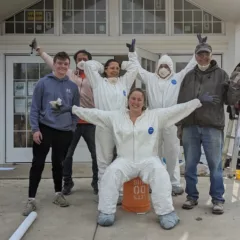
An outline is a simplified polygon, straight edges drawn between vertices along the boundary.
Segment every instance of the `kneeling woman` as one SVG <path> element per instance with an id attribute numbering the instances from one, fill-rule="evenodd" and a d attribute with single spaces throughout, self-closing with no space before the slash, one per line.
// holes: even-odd
<path id="1" fill-rule="evenodd" d="M 151 196 L 154 209 L 159 218 L 161 226 L 165 229 L 170 229 L 177 225 L 179 219 L 174 210 L 171 193 L 172 191 L 170 179 L 168 173 L 158 156 L 158 147 L 159 131 L 164 127 L 168 127 L 176 123 L 188 115 L 201 105 L 200 101 L 197 99 L 181 104 L 166 108 L 150 110 L 146 110 L 146 97 L 143 89 L 134 89 L 129 93 L 128 100 L 128 109 L 120 111 L 104 111 L 96 109 L 90 109 L 73 106 L 74 107 L 61 106 L 59 112 L 71 111 L 82 119 L 101 127 L 108 127 L 113 130 L 118 155 L 116 160 L 107 168 L 100 183 L 99 196 L 99 203 L 98 208 L 99 212 L 98 221 L 99 225 L 107 226 L 113 225 L 115 218 L 116 206 L 120 190 L 124 183 L 138 176 L 141 178 L 144 183 L 149 184 L 152 190 Z"/>

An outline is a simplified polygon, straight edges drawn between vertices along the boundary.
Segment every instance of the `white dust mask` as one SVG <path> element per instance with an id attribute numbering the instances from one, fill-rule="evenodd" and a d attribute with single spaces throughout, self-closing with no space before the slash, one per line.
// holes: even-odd
<path id="1" fill-rule="evenodd" d="M 202 71 L 205 71 L 209 68 L 210 64 L 203 66 L 198 64 L 198 68 Z"/>
<path id="2" fill-rule="evenodd" d="M 114 77 L 110 77 L 112 78 L 108 78 L 108 81 L 113 84 L 115 84 L 118 80 L 118 78 Z"/>
<path id="3" fill-rule="evenodd" d="M 163 78 L 165 78 L 169 75 L 170 75 L 171 72 L 169 71 L 170 70 L 164 67 L 162 68 L 160 68 L 158 72 L 159 76 Z"/>

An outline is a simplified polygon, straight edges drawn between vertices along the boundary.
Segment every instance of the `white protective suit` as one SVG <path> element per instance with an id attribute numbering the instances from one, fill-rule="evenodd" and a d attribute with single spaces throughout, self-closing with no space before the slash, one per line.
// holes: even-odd
<path id="1" fill-rule="evenodd" d="M 93 91 L 95 105 L 97 109 L 108 111 L 112 111 L 116 110 L 125 109 L 127 101 L 127 96 L 132 86 L 134 81 L 136 80 L 137 72 L 136 64 L 131 61 L 126 61 L 122 62 L 121 66 L 122 70 L 128 71 L 122 76 L 117 79 L 116 83 L 111 83 L 108 78 L 102 77 L 99 73 L 104 72 L 104 68 L 102 64 L 98 62 L 93 60 L 88 61 L 84 62 L 83 61 L 78 64 L 79 68 L 84 70 L 84 72 L 88 79 L 92 87 Z M 96 151 L 98 167 L 98 175 L 99 183 L 107 167 L 113 160 L 113 152 L 115 145 L 113 136 L 112 131 L 107 128 L 103 128 L 102 126 L 97 126 L 95 135 L 96 143 Z M 135 53 L 128 53 L 129 57 Z"/>
<path id="2" fill-rule="evenodd" d="M 99 194 L 99 203 L 98 208 L 101 213 L 108 214 L 114 214 L 116 211 L 116 206 L 119 195 L 119 191 L 125 182 L 139 176 L 145 184 L 150 184 L 152 191 L 151 195 L 153 206 L 157 215 L 163 215 L 173 212 L 173 206 L 171 192 L 172 188 L 169 176 L 163 164 L 158 155 L 159 133 L 164 126 L 169 127 L 187 116 L 197 108 L 201 106 L 200 102 L 197 98 L 186 103 L 176 105 L 170 108 L 149 110 L 144 111 L 134 124 L 130 119 L 128 110 L 114 111 L 103 111 L 96 109 L 90 109 L 73 106 L 72 113 L 85 120 L 101 127 L 107 127 L 112 129 L 117 149 L 118 157 L 106 170 L 100 183 Z"/>
<path id="3" fill-rule="evenodd" d="M 146 86 L 149 108 L 152 109 L 168 107 L 172 106 L 177 104 L 177 100 L 181 84 L 187 72 L 194 68 L 196 64 L 195 55 L 183 70 L 178 73 L 175 73 L 173 67 L 173 61 L 169 56 L 165 55 L 160 58 L 157 65 L 156 72 L 154 73 L 149 72 L 142 68 L 138 60 L 137 53 L 132 54 L 130 60 L 134 61 L 138 66 L 139 78 Z M 180 178 L 180 170 L 178 158 L 180 149 L 180 143 L 177 137 L 177 127 L 173 125 L 169 127 L 165 127 L 161 133 L 159 145 L 159 156 L 164 157 L 166 160 L 167 169 L 171 180 L 172 186 L 181 187 Z M 161 64 L 166 64 L 170 67 L 171 72 L 170 76 L 165 79 L 160 78 L 157 72 Z"/>

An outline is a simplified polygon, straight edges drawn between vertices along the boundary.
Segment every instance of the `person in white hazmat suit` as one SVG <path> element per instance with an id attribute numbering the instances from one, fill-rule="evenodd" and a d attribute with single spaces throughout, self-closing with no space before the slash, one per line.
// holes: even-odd
<path id="1" fill-rule="evenodd" d="M 128 96 L 128 109 L 124 109 L 116 111 L 104 111 L 97 109 L 90 109 L 74 106 L 66 106 L 63 104 L 58 107 L 53 106 L 56 110 L 52 110 L 60 114 L 70 111 L 75 114 L 80 118 L 92 123 L 100 127 L 106 128 L 110 128 L 113 133 L 117 149 L 117 158 L 109 165 L 104 174 L 100 183 L 99 194 L 99 202 L 98 209 L 100 213 L 97 220 L 99 225 L 104 226 L 108 226 L 113 225 L 115 218 L 116 206 L 120 190 L 124 183 L 138 176 L 141 178 L 144 183 L 149 184 L 152 190 L 151 196 L 154 209 L 159 218 L 161 226 L 165 229 L 171 229 L 180 221 L 173 207 L 171 191 L 172 189 L 169 175 L 158 155 L 159 133 L 163 127 L 169 127 L 190 114 L 197 108 L 202 106 L 201 96 L 197 99 L 192 100 L 186 103 L 177 105 L 167 108 L 162 108 L 151 110 L 146 109 L 146 99 L 145 92 L 141 89 L 132 89 Z"/>
<path id="2" fill-rule="evenodd" d="M 149 109 L 163 108 L 172 106 L 177 104 L 177 99 L 181 83 L 187 72 L 194 68 L 196 64 L 195 55 L 190 61 L 185 68 L 178 73 L 174 72 L 172 59 L 168 55 L 163 55 L 159 60 L 156 69 L 155 73 L 149 72 L 141 67 L 136 53 L 131 55 L 130 60 L 134 61 L 137 65 L 139 74 L 138 75 L 139 79 L 146 85 L 147 97 L 148 97 Z M 168 173 L 169 173 L 172 185 L 172 195 L 181 195 L 184 191 L 181 185 L 180 180 L 180 171 L 179 160 L 180 144 L 179 140 L 177 136 L 177 127 L 173 125 L 169 127 L 165 127 L 161 133 L 159 145 L 159 156 L 165 158 Z"/>
<path id="3" fill-rule="evenodd" d="M 87 61 L 82 61 L 78 63 L 77 68 L 82 69 L 89 80 L 93 90 L 94 100 L 96 108 L 107 111 L 112 111 L 121 109 L 126 107 L 127 96 L 137 76 L 137 70 L 135 62 L 131 61 L 123 61 L 121 65 L 114 59 L 109 59 L 105 64 L 105 66 L 98 62 L 93 60 Z M 98 169 L 98 181 L 100 182 L 103 175 L 108 165 L 112 162 L 114 155 L 114 149 L 115 145 L 112 132 L 108 128 L 104 128 L 101 126 L 96 126 L 95 140 L 96 142 L 96 150 Z M 131 44 L 127 44 L 129 51 L 129 59 L 134 53 L 135 43 L 135 39 L 133 39 Z M 128 71 L 124 75 L 119 77 L 120 69 Z M 100 73 L 104 73 L 105 78 L 101 76 Z"/>

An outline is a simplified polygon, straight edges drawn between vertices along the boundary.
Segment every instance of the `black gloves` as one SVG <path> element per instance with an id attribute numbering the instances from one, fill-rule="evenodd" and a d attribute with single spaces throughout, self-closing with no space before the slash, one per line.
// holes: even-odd
<path id="1" fill-rule="evenodd" d="M 216 95 L 209 95 L 208 91 L 207 93 L 204 94 L 198 97 L 198 99 L 199 99 L 201 103 L 206 103 L 219 104 L 220 102 L 220 98 Z"/>
<path id="2" fill-rule="evenodd" d="M 29 46 L 31 47 L 31 54 L 33 54 L 33 50 L 36 50 L 37 46 L 37 43 L 36 38 L 34 38 Z"/>
<path id="3" fill-rule="evenodd" d="M 129 52 L 134 52 L 135 51 L 135 47 L 136 39 L 132 39 L 132 40 L 131 44 L 126 43 L 128 44 L 125 45 L 129 48 Z"/>

